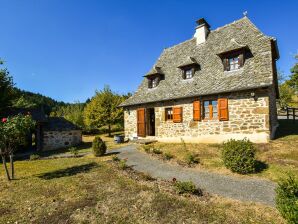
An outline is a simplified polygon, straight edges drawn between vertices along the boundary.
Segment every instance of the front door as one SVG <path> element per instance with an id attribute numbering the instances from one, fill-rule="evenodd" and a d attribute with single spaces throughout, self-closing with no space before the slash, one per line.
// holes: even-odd
<path id="1" fill-rule="evenodd" d="M 145 108 L 141 108 L 137 110 L 137 135 L 140 137 L 146 137 L 146 126 L 145 117 L 146 119 L 145 114 Z"/>
<path id="2" fill-rule="evenodd" d="M 148 123 L 148 134 L 151 136 L 155 136 L 155 113 L 154 108 L 149 108 L 148 110 L 147 108 L 148 120 L 149 120 Z"/>

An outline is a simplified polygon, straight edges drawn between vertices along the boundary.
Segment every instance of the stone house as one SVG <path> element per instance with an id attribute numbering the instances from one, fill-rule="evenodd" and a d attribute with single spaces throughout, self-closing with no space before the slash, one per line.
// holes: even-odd
<path id="1" fill-rule="evenodd" d="M 278 126 L 276 104 L 276 100 L 279 96 L 277 81 L 276 62 L 279 57 L 276 39 L 264 34 L 245 16 L 237 21 L 214 30 L 210 30 L 210 25 L 203 19 L 198 19 L 196 30 L 193 38 L 164 50 L 153 67 L 144 77 L 142 82 L 135 93 L 121 105 L 124 109 L 125 136 L 130 139 L 145 138 L 155 139 L 162 142 L 181 142 L 181 138 L 186 142 L 218 143 L 231 138 L 238 139 L 248 138 L 254 142 L 267 142 L 270 138 L 273 139 Z"/>
<path id="2" fill-rule="evenodd" d="M 46 124 L 43 129 L 43 137 L 42 150 L 52 150 L 70 147 L 75 146 L 81 143 L 82 139 L 82 130 L 78 127 L 69 121 L 61 117 L 49 117 Z"/>

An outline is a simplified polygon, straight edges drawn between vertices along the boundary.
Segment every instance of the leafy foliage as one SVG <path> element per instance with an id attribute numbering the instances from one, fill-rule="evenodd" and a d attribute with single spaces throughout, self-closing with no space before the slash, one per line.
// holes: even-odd
<path id="1" fill-rule="evenodd" d="M 292 88 L 286 83 L 284 83 L 279 86 L 280 98 L 279 100 L 280 106 L 281 107 L 283 108 L 289 106 L 292 101 L 292 98 L 294 94 L 294 92 L 293 88 Z"/>
<path id="2" fill-rule="evenodd" d="M 246 138 L 242 140 L 236 140 L 232 139 L 228 141 L 223 144 L 222 157 L 225 166 L 231 170 L 233 172 L 244 174 L 251 173 L 255 172 L 256 168 L 255 152 L 255 148 L 251 142 L 247 139 Z"/>
<path id="3" fill-rule="evenodd" d="M 162 154 L 162 151 L 161 150 L 157 148 L 153 148 L 152 152 L 155 154 Z"/>
<path id="4" fill-rule="evenodd" d="M 171 153 L 167 152 L 165 154 L 164 152 L 164 157 L 166 160 L 170 160 L 174 157 Z"/>
<path id="5" fill-rule="evenodd" d="M 291 72 L 290 79 L 287 81 L 286 82 L 289 86 L 293 88 L 297 93 L 298 91 L 298 63 L 296 62 L 294 66 L 291 68 Z M 298 55 L 295 56 L 296 60 L 298 60 Z"/>
<path id="6" fill-rule="evenodd" d="M 63 117 L 67 120 L 73 123 L 79 127 L 83 129 L 85 128 L 84 119 L 84 109 L 85 105 L 86 104 L 77 102 L 77 103 L 67 105 L 56 108 L 56 110 L 51 112 L 50 116 L 57 117 Z"/>
<path id="7" fill-rule="evenodd" d="M 109 136 L 111 132 L 111 126 L 118 123 L 122 124 L 124 119 L 123 112 L 123 108 L 118 107 L 125 99 L 125 97 L 112 92 L 109 86 L 105 86 L 102 91 L 96 92 L 95 96 L 91 99 L 90 103 L 87 104 L 84 110 L 84 120 L 86 125 L 90 128 L 99 128 L 107 125 L 109 128 Z"/>
<path id="8" fill-rule="evenodd" d="M 69 152 L 75 157 L 77 157 L 79 152 L 77 148 L 75 147 L 71 147 L 70 149 L 69 147 Z"/>
<path id="9" fill-rule="evenodd" d="M 276 189 L 276 203 L 277 207 L 281 214 L 288 222 L 289 223 L 294 224 L 298 224 L 298 180 L 293 177 L 293 176 L 289 175 L 288 178 L 282 180 L 278 183 L 278 187 Z"/>
<path id="10" fill-rule="evenodd" d="M 96 136 L 93 141 L 92 143 L 92 147 L 93 153 L 95 156 L 101 156 L 105 154 L 107 148 L 105 143 L 100 137 Z"/>
<path id="11" fill-rule="evenodd" d="M 13 100 L 15 96 L 14 85 L 12 77 L 9 74 L 8 70 L 6 69 L 0 69 L 0 115 L 4 112 L 7 107 L 11 106 Z M 2 66 L 3 62 L 0 58 L 0 66 L 1 64 Z"/>
<path id="12" fill-rule="evenodd" d="M 127 169 L 128 167 L 127 162 L 126 164 L 126 160 L 120 160 L 119 163 L 119 168 L 123 170 Z"/>
<path id="13" fill-rule="evenodd" d="M 198 190 L 194 183 L 191 181 L 184 181 L 186 182 L 180 181 L 176 181 L 175 180 L 174 185 L 176 189 L 177 193 L 182 194 L 188 193 L 192 194 L 196 194 Z"/>
<path id="14" fill-rule="evenodd" d="M 198 164 L 200 161 L 200 160 L 197 155 L 197 154 L 190 152 L 188 152 L 185 157 L 185 160 L 186 162 L 189 166 L 194 164 Z"/>

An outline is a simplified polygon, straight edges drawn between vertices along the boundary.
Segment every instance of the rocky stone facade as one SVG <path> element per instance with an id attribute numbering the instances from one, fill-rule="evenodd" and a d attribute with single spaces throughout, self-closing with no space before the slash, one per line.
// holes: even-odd
<path id="1" fill-rule="evenodd" d="M 46 131 L 44 132 L 43 143 L 43 150 L 53 150 L 57 149 L 66 148 L 70 147 L 75 146 L 81 143 L 82 139 L 82 131 L 80 130 L 71 130 L 67 131 Z"/>
<path id="2" fill-rule="evenodd" d="M 277 125 L 276 109 L 274 106 L 275 98 L 269 99 L 269 97 L 274 97 L 274 93 L 271 93 L 273 89 L 263 89 L 238 92 L 213 96 L 203 97 L 199 98 L 201 101 L 221 98 L 223 97 L 228 98 L 229 121 L 220 121 L 216 118 L 209 120 L 193 121 L 193 102 L 195 98 L 184 99 L 148 104 L 141 106 L 134 106 L 128 107 L 125 111 L 125 136 L 131 139 L 137 137 L 137 115 L 136 110 L 141 107 L 144 108 L 154 108 L 155 116 L 155 136 L 147 136 L 147 138 L 155 138 L 160 141 L 171 142 L 181 142 L 181 138 L 186 142 L 194 142 L 217 143 L 227 140 L 231 138 L 238 139 L 248 138 L 254 142 L 266 142 L 269 140 L 271 127 Z M 183 108 L 183 120 L 180 124 L 165 120 L 165 108 L 178 106 Z"/>

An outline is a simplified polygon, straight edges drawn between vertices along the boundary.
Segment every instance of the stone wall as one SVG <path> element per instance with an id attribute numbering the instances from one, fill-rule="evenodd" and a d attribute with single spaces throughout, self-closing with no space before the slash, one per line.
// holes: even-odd
<path id="1" fill-rule="evenodd" d="M 53 150 L 63 148 L 72 147 L 70 146 L 75 146 L 81 143 L 82 139 L 82 131 L 80 130 L 72 130 L 68 131 L 46 131 L 44 132 L 43 143 L 43 150 Z"/>
<path id="2" fill-rule="evenodd" d="M 258 90 L 246 91 L 222 95 L 203 97 L 199 98 L 202 100 L 213 99 L 224 97 L 228 98 L 229 120 L 227 121 L 220 121 L 217 119 L 211 120 L 193 121 L 193 104 L 194 98 L 179 100 L 174 100 L 162 103 L 147 104 L 147 105 L 138 107 L 155 108 L 155 129 L 156 133 L 155 137 L 148 136 L 147 138 L 155 138 L 160 141 L 171 142 L 180 142 L 181 138 L 186 142 L 206 142 L 210 143 L 215 142 L 221 142 L 231 138 L 238 139 L 248 138 L 254 142 L 267 142 L 270 135 L 270 124 L 269 109 L 269 89 L 262 89 Z M 125 112 L 125 136 L 129 138 L 136 137 L 137 135 L 137 122 L 136 111 L 137 107 L 129 107 Z M 165 107 L 179 106 L 183 108 L 183 119 L 182 123 L 175 123 L 165 120 Z M 255 97 L 250 96 L 253 91 L 255 93 Z M 274 113 L 274 108 L 272 108 L 272 113 Z"/>

